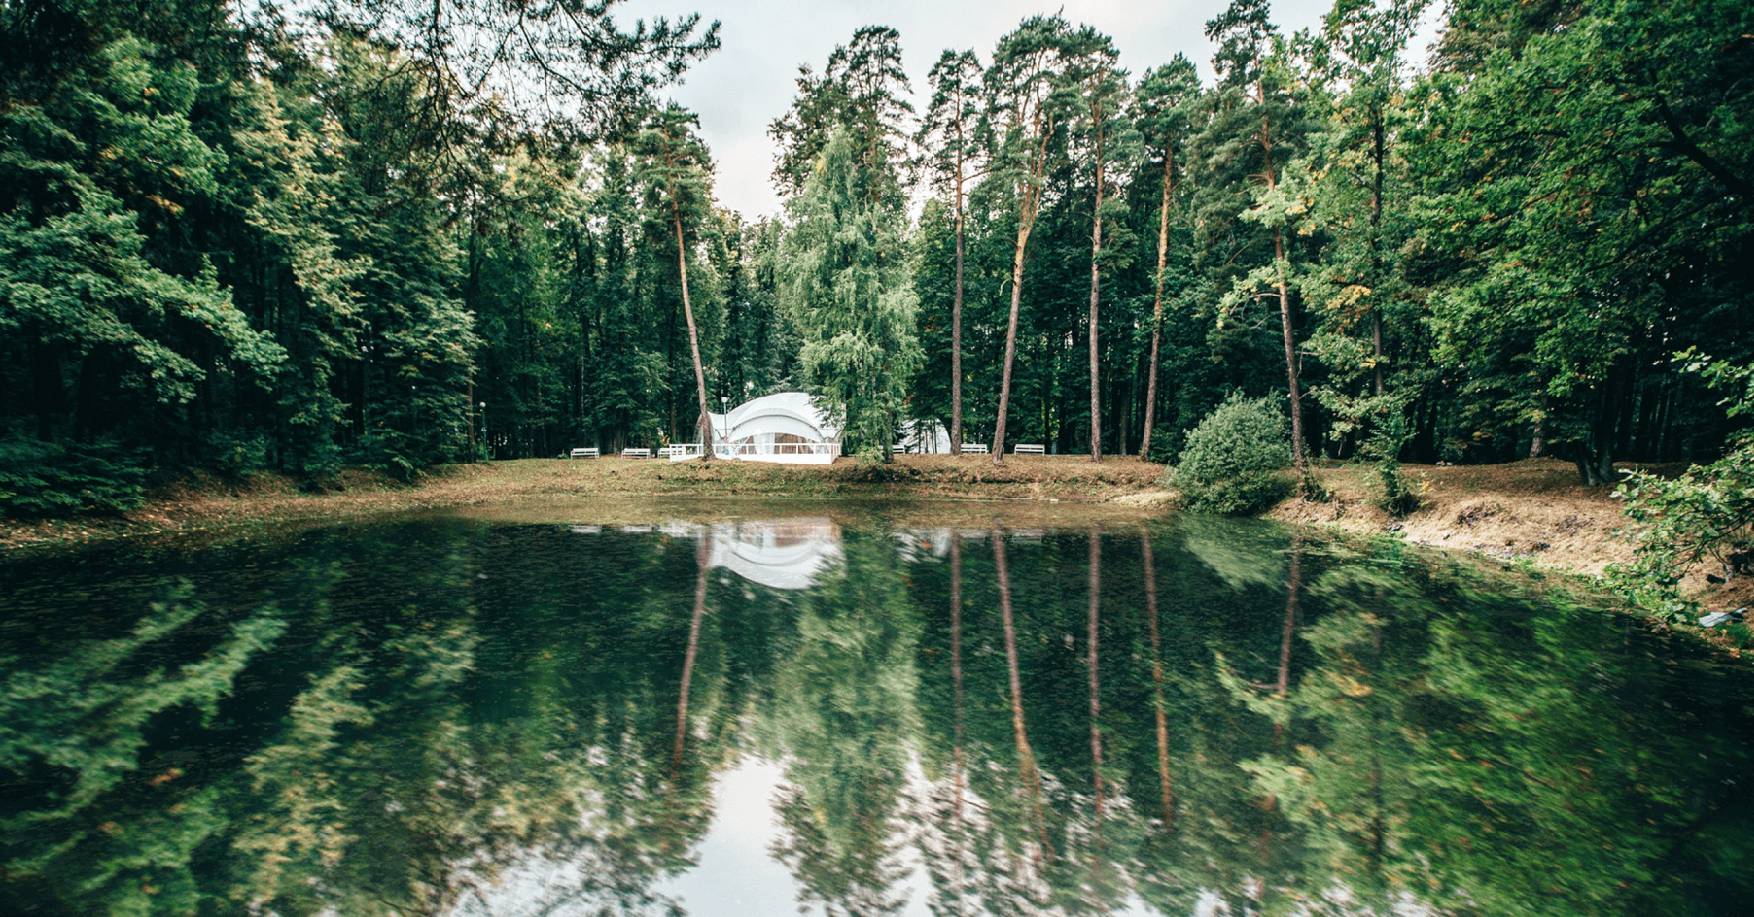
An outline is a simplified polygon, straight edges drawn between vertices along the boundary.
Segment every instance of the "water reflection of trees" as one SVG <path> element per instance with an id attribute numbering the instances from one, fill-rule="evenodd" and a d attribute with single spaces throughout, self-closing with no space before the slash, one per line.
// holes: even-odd
<path id="1" fill-rule="evenodd" d="M 917 733 L 914 666 L 918 621 L 909 611 L 906 585 L 895 549 L 880 537 L 860 537 L 846 542 L 844 564 L 819 580 L 816 588 L 798 598 L 793 632 L 775 676 L 772 704 L 764 715 L 769 754 L 786 762 L 785 781 L 776 804 L 784 831 L 773 852 L 793 870 L 800 904 L 819 904 L 830 914 L 871 914 L 897 911 L 906 899 L 899 886 L 905 874 L 899 861 L 906 826 L 901 822 L 913 738 Z"/>
<path id="2" fill-rule="evenodd" d="M 794 875 L 799 902 L 837 913 L 890 913 L 918 893 L 935 913 L 1112 911 L 1135 901 L 1171 913 L 1221 901 L 1234 912 L 1390 912 L 1414 902 L 1461 913 L 1514 912 L 1539 899 L 1562 911 L 1731 910 L 1741 894 L 1751 814 L 1722 777 L 1746 767 L 1747 678 L 1710 664 L 1692 646 L 1590 611 L 1531 614 L 1519 589 L 1379 551 L 1291 539 L 1279 529 L 1189 520 L 1141 534 L 934 532 L 899 552 L 892 532 L 835 527 L 806 588 L 769 588 L 716 561 L 708 529 L 646 534 L 444 524 L 309 536 L 287 552 L 291 572 L 261 586 L 262 602 L 209 604 L 200 585 L 175 587 L 121 633 L 44 652 L 0 653 L 0 767 L 9 786 L 0 891 L 52 911 L 535 912 L 570 904 L 589 911 L 667 908 L 663 880 L 694 865 L 713 814 L 713 778 L 750 753 L 781 763 L 776 856 Z"/>

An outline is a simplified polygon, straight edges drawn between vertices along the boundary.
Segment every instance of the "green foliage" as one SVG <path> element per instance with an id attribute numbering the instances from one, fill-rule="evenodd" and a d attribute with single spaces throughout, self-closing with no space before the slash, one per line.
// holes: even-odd
<path id="1" fill-rule="evenodd" d="M 796 80 L 797 92 L 791 109 L 769 126 L 769 134 L 776 146 L 774 181 L 790 194 L 802 194 L 835 133 L 846 131 L 857 162 L 856 179 L 860 193 L 891 207 L 905 205 L 903 169 L 908 161 L 907 122 L 913 119 L 909 82 L 903 66 L 899 32 L 892 27 L 875 25 L 858 28 L 849 43 L 833 49 L 820 76 L 805 64 Z"/>
<path id="2" fill-rule="evenodd" d="M 1282 472 L 1290 463 L 1286 432 L 1286 419 L 1271 398 L 1247 399 L 1235 392 L 1189 433 L 1169 479 L 1193 510 L 1230 514 L 1249 513 L 1263 508 L 1283 497 L 1288 489 Z"/>
<path id="3" fill-rule="evenodd" d="M 113 442 L 97 442 L 62 445 L 29 439 L 0 440 L 0 514 L 25 519 L 69 516 L 84 512 L 117 513 L 137 508 L 142 504 L 145 470 L 142 457 L 124 452 Z"/>
<path id="4" fill-rule="evenodd" d="M 1629 603 L 1672 622 L 1690 619 L 1698 610 L 1698 603 L 1681 592 L 1682 577 L 1703 567 L 1709 575 L 1725 578 L 1754 573 L 1754 480 L 1754 433 L 1745 431 L 1732 438 L 1728 452 L 1716 461 L 1695 465 L 1673 478 L 1646 471 L 1629 472 L 1615 492 L 1637 538 L 1637 555 L 1631 564 L 1610 566 L 1607 581 Z M 1726 392 L 1725 404 L 1731 417 L 1754 417 L 1754 366 L 1710 361 L 1690 351 L 1675 355 L 1690 369 L 1706 377 L 1715 388 Z"/>
<path id="5" fill-rule="evenodd" d="M 319 483 L 345 463 L 366 463 L 408 478 L 433 465 L 483 454 L 522 455 L 590 442 L 655 438 L 662 423 L 683 424 L 674 395 L 688 363 L 674 359 L 674 236 L 649 231 L 667 216 L 626 169 L 631 117 L 718 41 L 694 16 L 619 30 L 607 8 L 520 10 L 495 0 L 471 4 L 468 29 L 430 5 L 346 4 L 246 14 L 207 0 L 171 0 L 147 10 L 97 3 L 0 11 L 0 43 L 11 50 L 0 67 L 0 387 L 21 395 L 0 402 L 0 439 L 27 433 L 52 444 L 110 441 L 165 477 L 195 467 L 232 475 L 266 467 Z M 703 250 L 743 227 L 720 222 L 707 194 L 694 195 L 690 218 L 712 227 L 702 245 L 702 312 L 719 326 L 718 259 Z M 503 30 L 504 42 L 483 46 L 476 29 Z"/>
<path id="6" fill-rule="evenodd" d="M 914 333 L 916 301 L 906 273 L 900 208 L 863 194 L 857 156 L 850 132 L 837 131 L 830 139 L 813 175 L 789 207 L 795 224 L 782 244 L 781 303 L 801 331 L 804 343 L 799 357 L 805 378 L 854 450 L 887 462 L 912 374 L 922 358 Z"/>
<path id="7" fill-rule="evenodd" d="M 1150 452 L 1144 457 L 1147 461 L 1160 464 L 1173 465 L 1176 461 L 1185 439 L 1185 432 L 1179 428 L 1163 425 L 1159 425 L 1152 438 Z"/>
<path id="8" fill-rule="evenodd" d="M 1734 263 L 1753 229 L 1739 200 L 1749 193 L 1749 121 L 1727 113 L 1754 104 L 1754 90 L 1738 78 L 1748 64 L 1747 49 L 1720 55 L 1721 35 L 1748 34 L 1754 15 L 1746 3 L 1714 2 L 1680 5 L 1634 0 L 1614 0 L 1571 8 L 1545 3 L 1517 13 L 1501 3 L 1472 3 L 1455 15 L 1484 46 L 1419 85 L 1417 121 L 1408 128 L 1410 173 L 1418 179 L 1415 281 L 1429 284 L 1433 357 L 1447 371 L 1460 371 L 1465 436 L 1476 442 L 1497 442 L 1540 417 L 1547 439 L 1575 459 L 1586 483 L 1612 484 L 1614 452 L 1626 438 L 1624 408 L 1635 391 L 1652 392 L 1678 383 L 1666 356 L 1679 346 L 1749 339 L 1739 318 L 1731 331 L 1722 303 L 1746 296 L 1749 274 Z"/>
<path id="9" fill-rule="evenodd" d="M 1399 455 L 1408 437 L 1405 420 L 1398 410 L 1379 421 L 1367 442 L 1366 453 L 1374 458 L 1382 491 L 1377 501 L 1377 506 L 1395 518 L 1405 516 L 1418 509 L 1421 502 L 1420 492 L 1408 484 L 1401 470 Z"/>
<path id="10" fill-rule="evenodd" d="M 1185 58 L 1121 72 L 1109 35 L 1057 15 L 1026 18 L 992 47 L 941 54 L 915 126 L 898 31 L 872 24 L 799 76 L 792 107 L 772 125 L 776 179 L 795 210 L 750 223 L 714 204 L 711 157 L 685 111 L 655 99 L 719 42 L 716 27 L 691 16 L 618 28 L 615 4 L 532 8 L 505 0 L 264 5 L 258 17 L 209 0 L 168 0 L 156 5 L 28 4 L 1 13 L 0 190 L 0 390 L 0 439 L 114 443 L 155 475 L 268 468 L 316 483 L 357 462 L 410 478 L 437 463 L 694 439 L 702 387 L 708 404 L 808 386 L 849 410 L 849 445 L 876 454 L 895 418 L 950 418 L 957 331 L 964 438 L 1040 442 L 1059 453 L 1136 450 L 1148 423 L 1159 459 L 1232 390 L 1259 397 L 1303 389 L 1302 440 L 1336 458 L 1372 457 L 1383 417 L 1402 415 L 1404 461 L 1506 461 L 1538 453 L 1573 459 L 1586 483 L 1616 481 L 1615 461 L 1714 462 L 1736 425 L 1671 354 L 1698 345 L 1734 366 L 1754 359 L 1751 275 L 1754 83 L 1750 10 L 1743 2 L 1457 0 L 1445 7 L 1437 56 L 1416 72 L 1407 49 L 1424 0 L 1338 0 L 1314 30 L 1286 33 L 1263 0 L 1234 0 L 1209 22 L 1212 79 Z M 803 204 L 834 136 L 845 133 L 852 160 L 841 205 Z M 685 260 L 702 371 L 696 380 L 678 261 Z M 1405 507 L 1410 487 L 1384 465 L 1387 504 Z M 931 196 L 910 228 L 905 204 L 920 178 Z"/>

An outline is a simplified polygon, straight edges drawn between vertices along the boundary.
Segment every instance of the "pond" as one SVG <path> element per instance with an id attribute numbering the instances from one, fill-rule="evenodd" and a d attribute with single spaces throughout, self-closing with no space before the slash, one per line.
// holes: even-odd
<path id="1" fill-rule="evenodd" d="M 1333 541 L 1263 523 L 1187 518 L 1150 522 L 955 516 L 836 504 L 699 516 L 669 509 L 438 513 L 253 537 L 109 545 L 0 559 L 0 909 L 20 913 L 939 913 L 1732 913 L 1754 890 L 1754 811 L 1747 792 L 1754 690 L 1746 665 L 1549 587 L 1381 544 Z"/>

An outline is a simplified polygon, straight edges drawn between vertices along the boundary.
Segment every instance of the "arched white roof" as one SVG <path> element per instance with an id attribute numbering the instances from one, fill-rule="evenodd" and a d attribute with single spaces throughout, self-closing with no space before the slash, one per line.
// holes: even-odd
<path id="1" fill-rule="evenodd" d="M 790 434 L 812 442 L 838 442 L 840 432 L 820 409 L 809 394 L 802 392 L 783 392 L 755 398 L 732 408 L 727 415 L 710 414 L 716 438 L 736 442 L 765 435 Z"/>

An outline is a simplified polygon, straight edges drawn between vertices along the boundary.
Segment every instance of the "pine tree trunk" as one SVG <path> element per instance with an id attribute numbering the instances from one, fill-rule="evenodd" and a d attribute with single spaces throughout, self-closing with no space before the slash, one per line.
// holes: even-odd
<path id="1" fill-rule="evenodd" d="M 1308 475 L 1303 436 L 1300 388 L 1296 361 L 1295 340 L 1289 301 L 1287 284 L 1282 266 L 1278 271 L 1277 284 L 1282 330 L 1282 338 L 1286 368 L 1294 466 L 1301 483 Z M 1275 233 L 1275 259 L 1282 264 L 1284 257 L 1283 231 L 1278 229 Z"/>
<path id="2" fill-rule="evenodd" d="M 950 642 L 954 712 L 953 739 L 953 761 L 955 773 L 955 815 L 959 825 L 962 818 L 966 775 L 963 745 L 965 732 L 963 707 L 964 693 L 961 659 L 962 558 L 961 551 L 961 534 L 953 532 L 950 537 L 950 561 L 951 567 L 950 590 L 951 609 L 950 616 Z"/>
<path id="3" fill-rule="evenodd" d="M 1154 559 L 1152 552 L 1149 531 L 1141 534 L 1143 573 L 1149 641 L 1152 659 L 1153 703 L 1161 811 L 1166 829 L 1174 821 L 1174 799 L 1166 713 L 1163 688 L 1164 676 L 1161 656 Z"/>
<path id="4" fill-rule="evenodd" d="M 996 575 L 998 581 L 1001 617 L 1006 655 L 1012 724 L 1020 778 L 1032 799 L 1038 840 L 1044 851 L 1049 847 L 1041 794 L 1041 780 L 1027 731 L 1023 707 L 1019 659 L 1012 605 L 1006 546 L 1003 532 L 995 529 L 992 534 Z"/>
<path id="5" fill-rule="evenodd" d="M 1015 353 L 1024 263 L 1027 245 L 1040 202 L 1041 184 L 1045 176 L 1046 146 L 1052 131 L 1052 118 L 1045 118 L 1038 107 L 1032 118 L 1036 139 L 1032 144 L 1029 172 L 1019 195 L 1018 225 L 1013 264 L 1011 292 L 999 404 L 994 439 L 990 452 L 994 466 L 1003 465 L 1005 436 Z"/>
<path id="6" fill-rule="evenodd" d="M 1030 230 L 1028 224 L 1020 218 L 1014 253 L 1011 290 L 1004 356 L 1002 367 L 1002 380 L 994 438 L 991 448 L 993 465 L 1002 465 L 1011 385 L 1016 347 L 1017 330 L 1019 318 L 1021 287 L 1025 253 Z"/>
<path id="7" fill-rule="evenodd" d="M 679 205 L 674 196 L 674 188 L 672 184 L 672 206 L 674 226 L 678 248 L 678 262 L 684 312 L 698 397 L 699 423 L 702 440 L 702 462 L 711 461 L 713 456 L 713 436 L 707 391 L 704 379 L 704 371 L 698 343 L 698 333 L 691 306 L 687 273 L 687 256 Z"/>
<path id="8" fill-rule="evenodd" d="M 1101 273 L 1099 261 L 1102 243 L 1102 208 L 1104 191 L 1103 147 L 1101 130 L 1098 126 L 1095 137 L 1095 153 L 1096 163 L 1092 237 L 1091 277 L 1089 303 L 1089 316 L 1090 432 L 1090 454 L 1092 462 L 1101 462 L 1100 378 L 1098 329 Z M 1093 113 L 1099 118 L 1101 109 L 1098 105 Z"/>
<path id="9" fill-rule="evenodd" d="M 1155 421 L 1161 331 L 1164 278 L 1166 267 L 1168 219 L 1173 186 L 1172 149 L 1166 140 L 1165 149 L 1165 164 L 1160 202 L 1157 250 L 1157 264 L 1154 283 L 1154 297 L 1150 351 L 1147 378 L 1147 388 L 1144 412 L 1144 426 L 1140 452 L 1140 458 L 1148 460 Z"/>
<path id="10" fill-rule="evenodd" d="M 950 447 L 952 455 L 960 454 L 963 439 L 962 422 L 962 311 L 964 299 L 965 217 L 964 212 L 964 161 L 962 151 L 960 114 L 958 124 L 958 148 L 955 183 L 955 283 L 952 316 L 952 401 Z"/>
<path id="11" fill-rule="evenodd" d="M 1285 274 L 1286 252 L 1283 227 L 1275 228 L 1274 240 L 1276 287 L 1280 308 L 1283 347 L 1286 366 L 1293 458 L 1301 489 L 1308 480 L 1307 460 L 1305 454 L 1295 339 L 1289 300 L 1287 279 Z M 1269 119 L 1263 113 L 1259 138 L 1263 150 L 1265 170 L 1265 181 L 1269 192 L 1277 187 Z M 1266 100 L 1264 85 L 1257 83 L 1260 102 L 1263 106 Z"/>
<path id="12" fill-rule="evenodd" d="M 705 600 L 708 582 L 708 568 L 710 531 L 703 531 L 696 551 L 697 569 L 692 614 L 678 696 L 676 733 L 673 746 L 672 767 L 673 773 L 679 769 L 685 753 L 688 719 L 689 695 L 693 670 L 697 656 L 701 627 L 705 611 Z"/>
<path id="13" fill-rule="evenodd" d="M 1381 242 L 1381 227 L 1386 150 L 1385 128 L 1379 111 L 1373 123 L 1373 146 L 1374 166 L 1371 221 L 1372 310 L 1373 390 L 1375 395 L 1380 396 L 1384 393 L 1382 304 L 1380 294 L 1382 283 Z"/>
<path id="14" fill-rule="evenodd" d="M 1103 752 L 1100 718 L 1101 714 L 1099 660 L 1100 593 L 1101 587 L 1101 545 L 1099 533 L 1093 530 L 1089 536 L 1088 575 L 1087 664 L 1088 669 L 1090 732 L 1090 749 L 1092 757 L 1095 825 L 1099 832 L 1103 815 L 1104 789 L 1102 772 Z"/>

